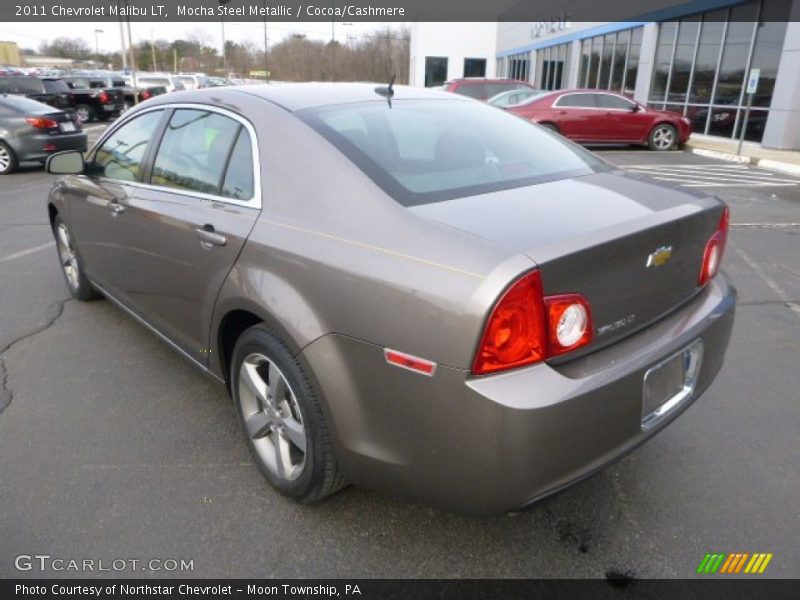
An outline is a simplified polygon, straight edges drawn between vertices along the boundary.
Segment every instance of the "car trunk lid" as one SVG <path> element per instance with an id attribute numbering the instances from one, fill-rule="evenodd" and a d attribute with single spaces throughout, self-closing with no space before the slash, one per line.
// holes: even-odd
<path id="1" fill-rule="evenodd" d="M 590 345 L 568 356 L 577 356 L 620 339 L 669 313 L 699 292 L 698 282 L 705 246 L 719 222 L 723 204 L 714 198 L 682 191 L 619 173 L 600 173 L 587 176 L 414 207 L 413 212 L 502 245 L 511 253 L 524 253 L 539 266 L 545 295 L 579 292 L 590 302 L 594 327 L 594 339 Z"/>

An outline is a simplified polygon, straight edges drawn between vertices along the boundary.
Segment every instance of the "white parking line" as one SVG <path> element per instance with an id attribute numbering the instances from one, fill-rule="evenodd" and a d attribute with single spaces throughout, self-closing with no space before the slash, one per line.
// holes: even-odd
<path id="1" fill-rule="evenodd" d="M 657 180 L 675 183 L 685 187 L 748 187 L 752 188 L 775 187 L 791 187 L 800 185 L 800 180 L 784 177 L 779 177 L 768 171 L 757 170 L 745 165 L 712 165 L 679 164 L 675 165 L 627 165 L 620 167 L 629 172 L 645 175 Z"/>
<path id="2" fill-rule="evenodd" d="M 736 251 L 740 256 L 773 291 L 778 297 L 788 307 L 797 314 L 800 315 L 800 304 L 793 302 L 789 299 L 788 295 L 778 283 L 764 273 L 764 271 L 750 256 L 737 247 Z"/>
<path id="3" fill-rule="evenodd" d="M 9 261 L 26 256 L 33 253 L 46 249 L 55 245 L 55 241 L 52 241 L 47 243 L 34 247 L 11 254 L 4 257 L 0 258 L 0 263 L 8 262 Z"/>

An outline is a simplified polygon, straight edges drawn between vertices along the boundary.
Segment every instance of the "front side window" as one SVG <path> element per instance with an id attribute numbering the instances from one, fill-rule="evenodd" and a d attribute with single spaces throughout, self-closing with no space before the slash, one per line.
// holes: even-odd
<path id="1" fill-rule="evenodd" d="M 632 110 L 635 104 L 624 98 L 618 96 L 607 94 L 598 94 L 598 104 L 600 108 L 622 110 Z"/>
<path id="2" fill-rule="evenodd" d="M 219 195 L 223 181 L 223 177 L 233 146 L 242 127 L 238 121 L 214 112 L 192 109 L 177 109 L 173 114 L 166 128 L 155 158 L 151 179 L 151 183 L 172 188 L 202 193 Z M 247 165 L 252 171 L 252 159 Z"/>
<path id="3" fill-rule="evenodd" d="M 609 168 L 588 152 L 558 139 L 525 120 L 481 103 L 455 100 L 399 100 L 390 105 L 381 101 L 308 109 L 294 113 L 327 139 L 400 204 L 408 206 L 485 193 L 592 173 Z"/>
<path id="4" fill-rule="evenodd" d="M 136 181 L 141 173 L 144 158 L 149 142 L 155 133 L 163 114 L 163 109 L 146 113 L 131 120 L 114 132 L 102 145 L 97 151 L 94 158 L 92 171 L 100 176 L 121 181 Z"/>

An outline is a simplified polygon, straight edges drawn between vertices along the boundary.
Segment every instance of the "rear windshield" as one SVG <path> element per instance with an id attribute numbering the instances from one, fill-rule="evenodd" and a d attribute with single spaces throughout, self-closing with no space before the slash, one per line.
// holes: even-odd
<path id="1" fill-rule="evenodd" d="M 68 87 L 65 82 L 59 79 L 60 80 L 43 80 L 44 87 L 48 93 L 66 93 L 70 91 Z"/>
<path id="2" fill-rule="evenodd" d="M 397 100 L 390 106 L 384 101 L 342 105 L 302 110 L 295 113 L 335 146 L 399 203 L 409 206 L 535 184 L 610 169 L 607 165 L 581 148 L 519 117 L 473 101 Z"/>
<path id="3" fill-rule="evenodd" d="M 53 113 L 58 111 L 50 106 L 22 96 L 8 95 L 0 95 L 0 106 L 1 106 L 19 114 L 34 115 Z"/>

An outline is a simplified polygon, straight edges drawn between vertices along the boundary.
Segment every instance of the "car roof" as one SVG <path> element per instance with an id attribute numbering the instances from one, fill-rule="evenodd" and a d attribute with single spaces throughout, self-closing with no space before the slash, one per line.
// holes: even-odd
<path id="1" fill-rule="evenodd" d="M 387 99 L 375 91 L 376 87 L 385 87 L 385 84 L 371 83 L 288 83 L 279 85 L 265 84 L 245 85 L 206 89 L 172 93 L 168 97 L 160 96 L 149 101 L 151 106 L 156 100 L 161 103 L 190 102 L 194 99 L 214 103 L 231 95 L 238 96 L 242 94 L 266 100 L 292 112 L 310 108 L 373 101 L 383 101 Z M 393 100 L 431 99 L 464 101 L 463 97 L 442 91 L 398 85 L 394 87 Z"/>

